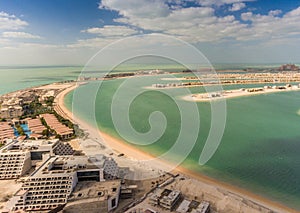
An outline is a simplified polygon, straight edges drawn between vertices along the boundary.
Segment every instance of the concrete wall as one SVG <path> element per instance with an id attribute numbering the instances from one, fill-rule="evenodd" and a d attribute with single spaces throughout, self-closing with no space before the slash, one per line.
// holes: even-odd
<path id="1" fill-rule="evenodd" d="M 88 202 L 90 201 L 85 202 L 83 199 L 81 202 L 72 202 L 68 203 L 64 209 L 63 208 L 63 213 L 104 213 L 108 212 L 108 208 L 107 201 L 98 201 Z"/>

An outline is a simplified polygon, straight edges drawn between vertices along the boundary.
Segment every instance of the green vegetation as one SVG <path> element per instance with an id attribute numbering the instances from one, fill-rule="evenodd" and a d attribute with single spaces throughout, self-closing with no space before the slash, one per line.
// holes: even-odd
<path id="1" fill-rule="evenodd" d="M 42 134 L 44 136 L 49 137 L 51 133 L 49 129 L 48 128 L 44 130 L 43 129 Z"/>
<path id="2" fill-rule="evenodd" d="M 46 128 L 47 129 L 43 130 L 42 135 L 48 138 L 52 135 L 53 135 L 53 132 L 47 124 L 44 118 L 40 118 L 41 122 Z"/>
<path id="3" fill-rule="evenodd" d="M 76 136 L 75 133 L 74 136 L 71 138 L 68 139 L 72 139 L 76 137 L 77 134 L 78 135 L 80 135 L 80 137 L 84 137 L 84 133 L 83 130 L 79 129 L 78 125 L 74 125 L 70 120 L 66 119 L 61 116 L 55 111 L 54 110 L 49 114 L 54 114 L 56 118 L 57 118 L 59 122 L 65 125 L 74 130 L 74 132 L 76 131 Z M 44 118 L 41 118 L 41 121 L 42 123 L 47 129 L 42 132 L 43 135 L 49 137 L 53 135 L 55 135 L 55 138 L 62 140 L 62 139 L 61 135 L 57 134 L 54 130 L 49 127 Z M 76 130 L 75 131 L 75 126 L 76 128 Z"/>
<path id="4" fill-rule="evenodd" d="M 48 97 L 45 101 L 45 104 L 43 104 L 39 101 L 39 97 L 37 96 L 32 102 L 28 104 L 23 106 L 24 110 L 24 115 L 21 116 L 20 119 L 31 118 L 36 118 L 41 114 L 49 113 L 50 114 L 54 114 L 58 121 L 64 125 L 68 126 L 69 128 L 74 129 L 74 125 L 70 120 L 66 119 L 58 114 L 53 108 L 53 105 L 55 97 L 53 96 Z M 56 135 L 56 139 L 57 138 L 61 139 L 62 138 L 59 134 L 58 136 L 55 131 L 49 127 L 44 118 L 40 118 L 41 122 L 47 129 L 45 129 L 42 133 L 42 135 L 48 138 L 51 136 Z M 83 131 L 81 130 L 77 127 L 76 133 L 81 136 L 84 135 Z M 23 131 L 21 127 L 18 131 L 21 136 L 23 133 Z M 77 135 L 74 135 L 74 139 L 75 137 Z"/>
<path id="5" fill-rule="evenodd" d="M 47 124 L 44 118 L 41 118 L 41 123 L 48 128 L 50 128 Z"/>
<path id="6" fill-rule="evenodd" d="M 74 129 L 74 125 L 70 120 L 66 119 L 58 114 L 56 111 L 54 111 L 50 114 L 54 114 L 58 120 L 58 121 L 72 129 Z"/>
<path id="7" fill-rule="evenodd" d="M 39 115 L 45 113 L 52 113 L 53 111 L 52 105 L 53 105 L 54 98 L 53 96 L 49 97 L 46 101 L 45 100 L 46 106 L 42 104 L 39 100 L 39 96 L 35 97 L 35 100 L 28 104 L 23 106 L 24 112 L 24 113 L 20 118 L 20 119 L 24 119 L 29 117 L 31 118 L 35 118 Z"/>
<path id="8" fill-rule="evenodd" d="M 104 77 L 107 78 L 113 78 L 126 77 L 133 76 L 136 74 L 132 72 L 129 73 L 116 73 L 108 74 Z"/>
<path id="9" fill-rule="evenodd" d="M 62 139 L 61 135 L 58 134 L 54 137 L 57 139 L 62 140 Z"/>
<path id="10" fill-rule="evenodd" d="M 82 129 L 81 130 L 77 124 L 74 124 L 73 127 L 74 127 L 74 131 L 77 137 L 82 138 L 83 138 L 87 135 L 85 133 Z"/>
<path id="11" fill-rule="evenodd" d="M 25 134 L 25 133 L 22 127 L 18 124 L 18 125 L 15 126 L 16 129 L 19 135 L 24 136 Z"/>
<path id="12" fill-rule="evenodd" d="M 54 102 L 55 97 L 53 96 L 49 96 L 51 97 L 47 97 L 46 101 L 45 99 L 45 104 L 48 106 L 52 107 Z"/>

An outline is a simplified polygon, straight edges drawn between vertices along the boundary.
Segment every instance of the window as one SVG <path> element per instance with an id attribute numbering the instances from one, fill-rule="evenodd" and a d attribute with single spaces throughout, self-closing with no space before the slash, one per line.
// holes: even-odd
<path id="1" fill-rule="evenodd" d="M 112 208 L 115 208 L 116 206 L 116 198 L 113 198 L 111 202 Z"/>

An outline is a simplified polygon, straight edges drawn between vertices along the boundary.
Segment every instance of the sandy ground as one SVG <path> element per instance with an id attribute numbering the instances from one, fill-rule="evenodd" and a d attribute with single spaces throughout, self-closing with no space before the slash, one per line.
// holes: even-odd
<path id="1" fill-rule="evenodd" d="M 34 88 L 37 89 L 41 89 L 46 90 L 50 89 L 48 90 L 55 89 L 64 89 L 70 87 L 74 85 L 74 83 L 52 83 L 54 84 L 49 84 L 42 86 Z"/>
<path id="2" fill-rule="evenodd" d="M 69 143 L 72 147 L 74 150 L 78 151 L 82 150 L 80 148 L 79 140 L 78 139 L 74 139 L 74 140 L 69 141 Z"/>
<path id="3" fill-rule="evenodd" d="M 197 201 L 205 200 L 209 200 L 214 210 L 219 213 L 237 212 L 266 213 L 270 212 L 270 210 L 251 201 L 252 200 L 245 199 L 239 196 L 232 194 L 226 190 L 223 190 L 212 185 L 209 185 L 197 180 L 189 178 L 184 178 L 178 177 L 175 182 L 167 187 L 169 189 L 176 190 L 180 190 L 184 195 L 184 199 L 189 200 L 199 200 Z M 163 213 L 168 213 L 170 212 L 158 206 L 153 206 L 149 203 L 149 199 L 151 195 L 141 203 L 137 205 L 132 209 L 128 210 L 126 213 L 140 212 L 140 213 L 144 212 L 147 208 L 152 209 L 158 212 Z"/>
<path id="4" fill-rule="evenodd" d="M 20 183 L 16 183 L 15 180 L 0 180 L 0 211 L 4 208 L 5 204 L 8 200 L 9 198 L 13 196 L 13 194 L 17 192 L 20 188 L 22 184 Z"/>
<path id="5" fill-rule="evenodd" d="M 137 179 L 149 178 L 151 177 L 158 176 L 169 170 L 172 166 L 166 162 L 158 161 L 146 161 L 155 159 L 149 154 L 136 149 L 122 141 L 100 131 L 96 128 L 77 118 L 64 106 L 64 96 L 78 86 L 74 85 L 61 92 L 56 98 L 55 101 L 57 103 L 56 110 L 64 116 L 76 123 L 85 131 L 89 134 L 88 138 L 79 142 L 81 148 L 87 155 L 100 154 L 104 154 L 114 156 L 114 158 L 121 167 L 128 167 L 134 172 L 130 178 Z M 175 172 L 179 172 L 191 178 L 187 179 L 192 182 L 187 182 L 185 191 L 193 194 L 195 190 L 191 191 L 192 187 L 189 184 L 193 183 L 195 187 L 198 187 L 200 193 L 205 186 L 206 190 L 206 194 L 210 196 L 214 201 L 215 192 L 222 191 L 223 195 L 217 196 L 215 200 L 215 205 L 220 210 L 230 203 L 234 202 L 235 203 L 231 212 L 242 212 L 239 205 L 245 205 L 245 203 L 253 203 L 270 209 L 276 212 L 298 212 L 287 207 L 266 199 L 247 191 L 199 174 L 181 167 L 177 167 Z M 121 152 L 125 156 L 118 156 Z"/>

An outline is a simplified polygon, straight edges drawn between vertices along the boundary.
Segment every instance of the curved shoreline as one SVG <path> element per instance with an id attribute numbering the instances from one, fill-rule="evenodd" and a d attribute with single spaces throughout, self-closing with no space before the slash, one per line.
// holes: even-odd
<path id="1" fill-rule="evenodd" d="M 107 145 L 110 149 L 119 153 L 124 153 L 126 157 L 132 160 L 148 160 L 155 159 L 155 156 L 145 152 L 137 149 L 121 140 L 101 131 L 95 127 L 80 119 L 74 116 L 72 112 L 65 106 L 64 101 L 66 95 L 70 92 L 78 87 L 78 84 L 75 85 L 64 90 L 56 96 L 55 101 L 57 104 L 54 108 L 59 111 L 57 112 L 62 114 L 73 122 L 77 124 L 83 129 L 88 131 L 91 136 L 92 134 L 96 140 L 100 133 L 100 135 L 104 141 L 105 145 Z M 179 165 L 174 171 L 190 177 L 199 181 L 204 184 L 214 187 L 216 189 L 224 190 L 230 194 L 246 199 L 254 204 L 264 207 L 273 211 L 280 212 L 298 212 L 298 211 L 273 201 L 242 188 L 237 187 L 224 182 L 219 181 L 212 178 L 196 172 L 187 169 Z M 166 162 L 160 160 L 159 164 L 166 168 L 170 168 L 170 164 Z M 150 167 L 157 168 L 158 164 L 154 164 Z"/>

